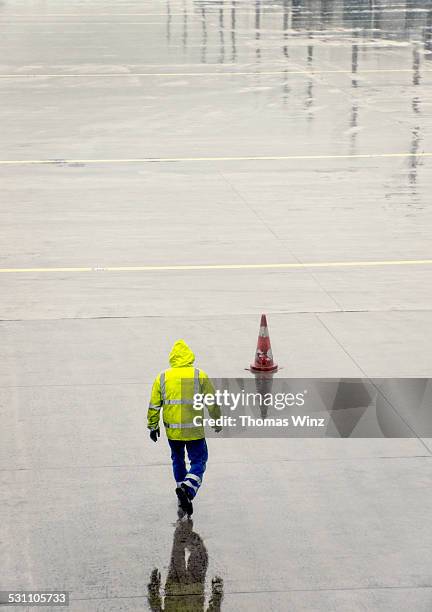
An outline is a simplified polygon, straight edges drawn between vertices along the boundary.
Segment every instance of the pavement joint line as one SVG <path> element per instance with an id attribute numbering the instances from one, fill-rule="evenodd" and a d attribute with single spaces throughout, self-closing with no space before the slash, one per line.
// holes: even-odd
<path id="1" fill-rule="evenodd" d="M 167 17 L 167 13 L 99 13 L 95 14 L 85 13 L 78 13 L 74 14 L 70 13 L 46 14 L 24 14 L 5 14 L 1 16 L 5 19 L 0 22 L 3 23 L 8 23 L 9 17 L 28 19 L 29 18 L 37 18 L 39 22 L 40 18 L 55 17 L 71 17 L 90 18 L 102 16 L 118 17 L 139 16 L 160 16 Z M 168 16 L 184 17 L 184 13 L 170 13 Z"/>
<path id="2" fill-rule="evenodd" d="M 266 463 L 281 463 L 279 462 L 294 463 L 335 462 L 358 461 L 399 460 L 425 459 L 432 460 L 432 455 L 427 454 L 423 455 L 402 455 L 396 456 L 388 455 L 374 456 L 330 457 L 318 457 L 282 458 L 278 457 L 266 459 Z M 122 469 L 139 469 L 151 467 L 165 468 L 172 465 L 169 461 L 146 464 L 98 465 L 47 466 L 35 467 L 10 467 L 0 468 L 0 472 L 34 472 L 74 470 Z M 251 461 L 250 459 L 242 461 L 238 460 L 229 461 L 221 461 L 213 460 L 211 465 L 250 465 Z M 384 438 L 383 439 L 393 440 L 397 438 Z M 260 464 L 261 460 L 257 460 L 255 464 Z M 337 440 L 340 438 L 323 438 Z M 301 438 L 311 440 L 314 438 Z"/>
<path id="3" fill-rule="evenodd" d="M 290 161 L 301 160 L 305 161 L 310 160 L 378 159 L 393 158 L 407 159 L 432 157 L 432 152 L 420 152 L 414 153 L 408 152 L 406 153 L 381 153 L 359 154 L 328 154 L 306 155 L 292 155 L 278 156 L 274 155 L 264 156 L 208 156 L 186 157 L 156 157 L 134 158 L 114 158 L 92 159 L 75 159 L 59 158 L 32 160 L 0 160 L 0 165 L 6 166 L 11 165 L 19 166 L 30 165 L 55 165 L 57 166 L 79 164 L 120 164 L 143 163 L 199 162 L 223 162 L 230 161 L 234 162 L 245 161 Z"/>
<path id="4" fill-rule="evenodd" d="M 175 16 L 180 17 L 184 17 L 184 13 L 134 13 L 109 13 L 68 13 L 46 14 L 28 14 L 24 13 L 20 14 L 2 14 L 3 19 L 2 23 L 7 23 L 9 18 L 10 17 L 27 19 L 30 18 L 37 18 L 39 21 L 41 18 L 54 17 L 71 17 L 90 18 L 102 16 L 118 17 L 139 16 L 152 16 L 173 17 Z"/>
<path id="5" fill-rule="evenodd" d="M 386 392 L 382 389 L 373 381 L 371 381 L 372 385 L 378 393 L 390 407 L 396 415 L 404 424 L 414 435 L 417 439 L 428 452 L 432 454 L 429 448 L 423 440 L 423 436 L 417 432 L 414 428 L 409 422 L 400 412 L 394 404 L 389 399 Z"/>
<path id="6" fill-rule="evenodd" d="M 326 323 L 322 320 L 320 314 L 317 313 L 315 316 L 318 321 L 326 331 L 330 335 L 340 348 L 347 356 L 351 361 L 362 373 L 365 378 L 369 380 L 367 374 L 360 364 L 351 354 L 338 338 L 336 336 Z"/>
<path id="7" fill-rule="evenodd" d="M 365 267 L 394 266 L 427 266 L 432 265 L 432 259 L 421 259 L 417 260 L 393 260 L 369 261 L 314 262 L 302 263 L 297 262 L 287 263 L 266 263 L 244 264 L 223 264 L 181 265 L 148 265 L 136 266 L 70 267 L 0 268 L 0 274 L 41 273 L 59 273 L 63 272 L 80 273 L 105 272 L 120 272 L 185 271 L 216 270 L 293 269 L 326 268 L 342 268 Z"/>
<path id="8" fill-rule="evenodd" d="M 268 314 L 277 315 L 291 316 L 300 315 L 306 315 L 311 316 L 337 314 L 341 315 L 353 313 L 379 314 L 410 313 L 432 313 L 432 308 L 408 308 L 366 309 L 356 309 L 318 310 L 296 310 L 274 311 Z M 145 314 L 143 315 L 125 315 L 83 316 L 79 317 L 75 316 L 66 317 L 34 318 L 24 318 L 14 319 L 0 318 L 0 324 L 11 323 L 31 323 L 69 321 L 84 321 L 144 319 L 170 319 L 171 315 L 155 315 Z M 233 316 L 243 317 L 252 315 L 250 313 L 235 313 Z M 207 321 L 206 317 L 193 319 L 196 321 Z M 224 318 L 224 315 L 218 315 L 214 315 Z M 134 383 L 123 383 L 126 384 L 136 384 Z"/>
<path id="9" fill-rule="evenodd" d="M 262 589 L 240 590 L 237 591 L 224 589 L 224 596 L 249 595 L 277 593 L 283 594 L 290 593 L 340 592 L 361 591 L 398 590 L 407 590 L 432 589 L 432 585 L 425 585 L 395 585 L 344 587 L 287 588 L 277 589 Z M 142 599 L 147 600 L 149 594 L 140 594 L 136 595 L 116 595 L 112 596 L 106 595 L 76 598 L 71 597 L 69 602 L 80 601 L 103 601 L 133 599 L 133 600 Z M 201 591 L 184 593 L 184 597 L 195 595 L 202 595 Z"/>
<path id="10" fill-rule="evenodd" d="M 65 384 L 57 383 L 45 383 L 21 385 L 0 385 L 0 391 L 3 389 L 16 389 L 49 388 L 65 388 L 88 387 L 112 387 L 135 386 L 147 386 L 151 387 L 153 380 L 146 381 L 138 382 L 123 382 L 109 383 L 105 382 L 101 383 L 63 383 Z"/>
<path id="11" fill-rule="evenodd" d="M 7 20 L 11 17 L 26 18 L 38 18 L 38 19 L 50 17 L 78 17 L 85 18 L 89 17 L 108 16 L 114 17 L 123 16 L 158 16 L 171 17 L 176 16 L 184 17 L 185 12 L 174 13 L 167 11 L 163 13 L 74 13 L 41 13 L 37 14 L 17 13 L 6 13 L 0 16 Z M 270 11 L 266 12 L 266 17 L 283 16 L 283 8 L 274 6 Z M 382 8 L 382 12 L 387 14 L 392 13 L 400 13 L 405 12 L 405 9 L 390 6 Z M 250 7 L 236 6 L 236 10 L 243 15 L 247 15 L 251 13 Z M 370 14 L 374 12 L 372 8 L 362 11 L 353 11 L 354 14 Z M 423 14 L 427 12 L 427 9 L 410 9 L 410 13 Z M 337 11 L 328 11 L 326 15 L 334 15 Z M 217 13 L 209 13 L 209 16 L 217 17 Z M 344 31 L 353 29 L 351 28 L 345 28 Z M 195 17 L 194 12 L 189 15 Z M 313 14 L 309 12 L 307 14 Z"/>
<path id="12" fill-rule="evenodd" d="M 109 73 L 46 73 L 0 74 L 0 78 L 41 78 L 45 77 L 56 78 L 95 78 L 100 77 L 104 78 L 119 77 L 175 77 L 212 76 L 216 77 L 223 76 L 240 76 L 303 75 L 336 74 L 353 74 L 351 70 L 281 70 L 277 71 L 248 71 L 244 72 L 226 71 L 202 72 L 177 72 L 155 73 L 150 72 L 140 73 L 127 72 Z M 367 74 L 392 73 L 412 73 L 412 68 L 407 69 L 369 69 L 359 70 L 355 75 Z M 432 70 L 427 69 L 423 69 L 422 73 L 432 73 Z"/>

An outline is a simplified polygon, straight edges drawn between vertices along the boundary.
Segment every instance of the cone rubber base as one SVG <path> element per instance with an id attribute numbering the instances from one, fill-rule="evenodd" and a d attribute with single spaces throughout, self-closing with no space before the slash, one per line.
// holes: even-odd
<path id="1" fill-rule="evenodd" d="M 251 364 L 249 370 L 254 373 L 265 372 L 276 372 L 278 368 L 278 367 L 277 363 L 271 366 L 258 366 L 260 367 Z"/>

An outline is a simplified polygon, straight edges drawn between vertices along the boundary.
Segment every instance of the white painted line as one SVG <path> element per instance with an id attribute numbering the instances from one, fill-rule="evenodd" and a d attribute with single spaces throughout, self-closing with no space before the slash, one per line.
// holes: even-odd
<path id="1" fill-rule="evenodd" d="M 134 73 L 132 72 L 102 73 L 26 73 L 0 74 L 0 78 L 6 79 L 21 78 L 101 78 L 134 77 L 196 77 L 209 76 L 213 77 L 234 76 L 261 76 L 284 75 L 305 75 L 316 76 L 322 74 L 345 74 L 358 76 L 363 74 L 412 73 L 412 68 L 407 69 L 370 69 L 360 70 L 353 74 L 351 70 L 290 70 L 268 71 L 251 71 L 243 72 L 225 71 L 203 72 L 156 72 Z M 424 69 L 421 73 L 432 73 L 432 69 Z"/>
<path id="2" fill-rule="evenodd" d="M 363 154 L 319 155 L 298 155 L 276 156 L 242 156 L 198 157 L 146 158 L 123 158 L 101 159 L 57 159 L 35 160 L 0 160 L 0 165 L 51 165 L 74 164 L 115 164 L 144 163 L 187 162 L 208 162 L 231 161 L 278 161 L 301 160 L 319 160 L 342 159 L 369 159 L 392 158 L 406 158 L 419 157 L 423 158 L 432 156 L 432 152 L 418 152 L 416 153 L 389 153 Z"/>
<path id="3" fill-rule="evenodd" d="M 294 269 L 319 268 L 342 268 L 365 267 L 396 266 L 415 266 L 432 265 L 432 259 L 422 259 L 420 260 L 393 260 L 371 261 L 327 262 L 292 263 L 242 264 L 214 264 L 192 265 L 156 265 L 134 266 L 114 266 L 92 267 L 46 267 L 24 268 L 0 268 L 0 273 L 8 274 L 27 273 L 55 273 L 68 272 L 72 273 L 81 272 L 126 272 L 179 271 L 226 270 Z"/>

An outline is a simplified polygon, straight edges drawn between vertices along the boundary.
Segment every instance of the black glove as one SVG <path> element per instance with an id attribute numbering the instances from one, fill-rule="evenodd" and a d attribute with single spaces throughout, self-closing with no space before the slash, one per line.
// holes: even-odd
<path id="1" fill-rule="evenodd" d="M 158 427 L 157 429 L 153 430 L 150 431 L 150 437 L 152 441 L 157 442 L 158 437 L 160 436 L 160 430 Z"/>

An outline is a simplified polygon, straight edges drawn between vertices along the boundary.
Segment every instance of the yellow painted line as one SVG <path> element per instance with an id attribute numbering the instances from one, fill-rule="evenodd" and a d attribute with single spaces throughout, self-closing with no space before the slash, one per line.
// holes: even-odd
<path id="1" fill-rule="evenodd" d="M 432 152 L 418 152 L 416 153 L 388 153 L 366 154 L 316 155 L 298 155 L 276 156 L 225 156 L 203 157 L 141 158 L 77 159 L 60 159 L 32 160 L 0 160 L 0 165 L 35 165 L 68 164 L 115 164 L 164 162 L 208 162 L 231 161 L 278 161 L 301 160 L 319 160 L 342 159 L 364 159 L 395 158 L 432 157 Z"/>
<path id="2" fill-rule="evenodd" d="M 371 261 L 327 262 L 293 263 L 235 264 L 214 264 L 192 265 L 157 265 L 135 266 L 79 267 L 49 267 L 27 268 L 0 268 L 0 273 L 7 273 L 11 274 L 20 273 L 50 273 L 69 272 L 73 273 L 78 272 L 132 272 L 175 271 L 223 270 L 286 269 L 329 268 L 375 267 L 386 266 L 407 266 L 432 265 L 432 259 L 423 259 L 419 260 L 393 260 Z"/>
<path id="3" fill-rule="evenodd" d="M 356 76 L 364 74 L 395 73 L 412 73 L 412 69 L 364 69 L 354 73 L 350 70 L 290 70 L 268 71 L 250 71 L 244 72 L 236 71 L 192 72 L 157 72 L 134 73 L 132 72 L 102 73 L 28 73 L 0 74 L 0 78 L 6 79 L 13 78 L 99 78 L 124 77 L 195 77 L 210 76 L 214 77 L 229 76 L 261 76 L 284 75 L 305 75 L 316 76 L 322 74 L 347 74 Z M 422 73 L 432 73 L 432 70 L 424 69 Z"/>

